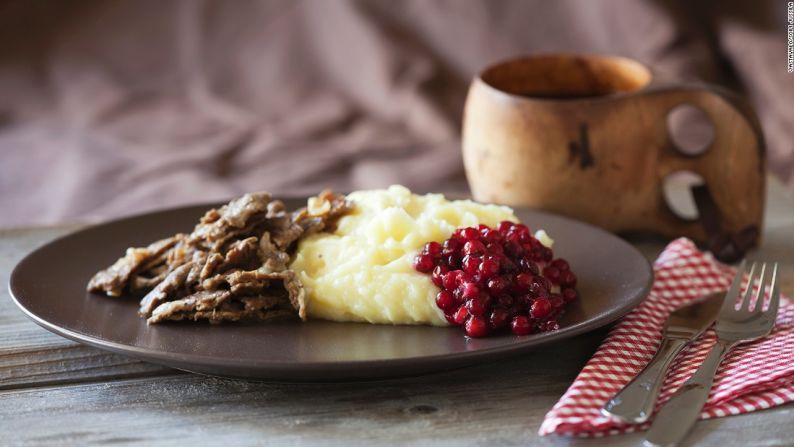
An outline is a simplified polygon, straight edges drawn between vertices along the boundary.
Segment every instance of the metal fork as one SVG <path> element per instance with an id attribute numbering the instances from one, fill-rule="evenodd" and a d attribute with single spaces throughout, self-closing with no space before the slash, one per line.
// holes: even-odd
<path id="1" fill-rule="evenodd" d="M 736 307 L 745 269 L 745 262 L 743 261 L 723 302 L 715 327 L 717 342 L 699 368 L 670 399 L 655 418 L 644 442 L 644 446 L 676 446 L 683 440 L 696 421 L 709 395 L 718 366 L 729 351 L 739 344 L 757 339 L 770 333 L 775 322 L 778 310 L 780 294 L 778 276 L 778 267 L 776 262 L 772 269 L 771 282 L 767 278 L 767 263 L 762 263 L 759 277 L 755 278 L 756 262 L 752 265 L 746 290 L 737 311 Z M 768 285 L 770 289 L 770 301 L 767 309 L 763 311 L 764 291 Z M 757 280 L 759 285 L 755 298 L 755 307 L 750 310 L 753 285 Z"/>

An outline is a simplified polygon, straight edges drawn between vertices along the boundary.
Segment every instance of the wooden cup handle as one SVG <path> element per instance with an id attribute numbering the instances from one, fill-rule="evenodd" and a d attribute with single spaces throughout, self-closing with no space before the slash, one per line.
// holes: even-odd
<path id="1" fill-rule="evenodd" d="M 670 224 L 681 228 L 683 235 L 689 233 L 700 242 L 708 244 L 709 249 L 720 259 L 730 261 L 743 256 L 746 251 L 759 243 L 762 225 L 765 185 L 765 145 L 759 121 L 753 111 L 741 97 L 721 88 L 708 85 L 678 85 L 651 89 L 649 93 L 664 114 L 662 122 L 667 123 L 666 117 L 676 106 L 689 105 L 697 107 L 707 114 L 714 129 L 714 138 L 703 154 L 693 156 L 680 153 L 669 135 L 659 163 L 659 178 L 660 184 L 667 175 L 680 170 L 691 171 L 703 177 L 706 184 L 694 190 L 699 216 L 696 222 L 688 222 L 675 215 L 661 196 L 661 204 L 667 211 L 667 219 Z"/>

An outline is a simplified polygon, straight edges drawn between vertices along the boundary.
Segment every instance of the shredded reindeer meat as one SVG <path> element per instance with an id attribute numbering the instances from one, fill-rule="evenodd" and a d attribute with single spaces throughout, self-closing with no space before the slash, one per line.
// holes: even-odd
<path id="1" fill-rule="evenodd" d="M 308 206 L 289 214 L 282 201 L 274 200 L 268 192 L 249 193 L 219 208 L 206 211 L 191 234 L 180 234 L 155 242 L 144 248 L 131 248 L 111 266 L 95 274 L 86 287 L 91 292 L 102 292 L 109 296 L 142 296 L 139 313 L 149 324 L 183 320 L 194 321 L 205 320 L 215 323 L 230 321 L 264 321 L 292 317 L 306 318 L 304 290 L 295 273 L 287 267 L 299 239 L 313 233 L 332 230 L 338 219 L 353 207 L 343 196 L 326 191 L 308 200 Z"/>
<path id="2" fill-rule="evenodd" d="M 120 258 L 110 267 L 95 274 L 88 284 L 88 290 L 101 290 L 110 296 L 120 296 L 123 290 L 130 280 L 130 277 L 137 271 L 147 271 L 151 269 L 142 269 L 140 268 L 154 259 L 158 259 L 178 242 L 178 236 L 157 241 L 144 248 L 129 248 L 124 257 Z"/>

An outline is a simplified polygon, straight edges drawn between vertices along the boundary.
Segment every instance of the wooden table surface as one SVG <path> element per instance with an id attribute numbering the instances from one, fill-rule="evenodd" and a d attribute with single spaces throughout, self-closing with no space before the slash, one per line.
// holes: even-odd
<path id="1" fill-rule="evenodd" d="M 481 445 L 604 446 L 640 445 L 642 434 L 587 440 L 553 436 L 540 438 L 536 433 L 545 414 L 561 396 L 607 333 L 603 329 L 505 361 L 430 375 L 395 380 L 324 384 L 265 383 L 204 377 L 145 363 L 78 344 L 50 333 L 30 321 L 12 303 L 5 286 L 14 264 L 32 249 L 76 228 L 74 226 L 0 231 L 0 403 L 0 445 L 85 445 L 89 444 L 202 445 L 372 445 L 417 444 L 443 446 Z M 788 405 L 761 412 L 699 422 L 687 442 L 692 445 L 794 445 L 794 406 Z M 750 257 L 782 262 L 783 293 L 794 294 L 794 202 L 774 180 L 770 185 L 763 246 Z M 658 242 L 633 242 L 651 259 L 664 247 Z"/>

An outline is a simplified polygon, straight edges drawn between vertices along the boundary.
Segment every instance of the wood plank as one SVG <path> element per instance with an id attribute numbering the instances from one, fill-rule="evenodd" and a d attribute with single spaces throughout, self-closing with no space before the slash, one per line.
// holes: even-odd
<path id="1" fill-rule="evenodd" d="M 537 438 L 536 433 L 543 418 L 600 340 L 591 334 L 514 360 L 433 375 L 398 380 L 325 384 L 279 384 L 220 379 L 191 375 L 0 392 L 0 427 L 12 444 L 140 444 L 158 446 L 199 444 L 204 445 L 370 445 L 421 444 L 444 446 L 493 445 L 584 446 L 638 446 L 641 433 L 591 441 L 557 437 Z M 700 422 L 689 440 L 698 445 L 790 445 L 792 405 L 777 410 Z M 43 414 L 49 423 L 41 423 Z"/>
<path id="2" fill-rule="evenodd" d="M 138 361 L 128 357 L 112 354 L 86 346 L 68 342 L 69 344 L 60 348 L 50 347 L 33 351 L 22 350 L 14 353 L 8 351 L 0 352 L 0 390 L 100 381 L 175 374 L 180 374 L 181 372 L 154 364 Z"/>
<path id="3" fill-rule="evenodd" d="M 78 344 L 44 330 L 25 316 L 12 301 L 6 286 L 12 268 L 22 257 L 38 246 L 76 228 L 72 226 L 24 230 L 9 230 L 0 232 L 0 282 L 3 286 L 0 290 L 0 390 L 24 387 L 85 382 L 178 373 L 171 369 L 139 361 Z"/>
<path id="4" fill-rule="evenodd" d="M 156 445 L 228 443 L 249 444 L 266 441 L 274 445 L 318 442 L 350 445 L 352 439 L 361 445 L 443 440 L 442 445 L 483 442 L 487 438 L 530 439 L 537 428 L 531 424 L 562 392 L 603 336 L 603 331 L 597 336 L 591 335 L 567 342 L 559 351 L 544 350 L 527 354 L 523 359 L 421 377 L 389 381 L 327 384 L 290 384 L 262 383 L 191 376 L 126 381 L 42 389 L 0 392 L 0 422 L 18 436 L 16 442 L 38 444 L 68 439 L 73 444 L 125 442 Z M 40 419 L 42 414 L 60 423 L 40 426 L 34 431 L 19 430 Z"/>

